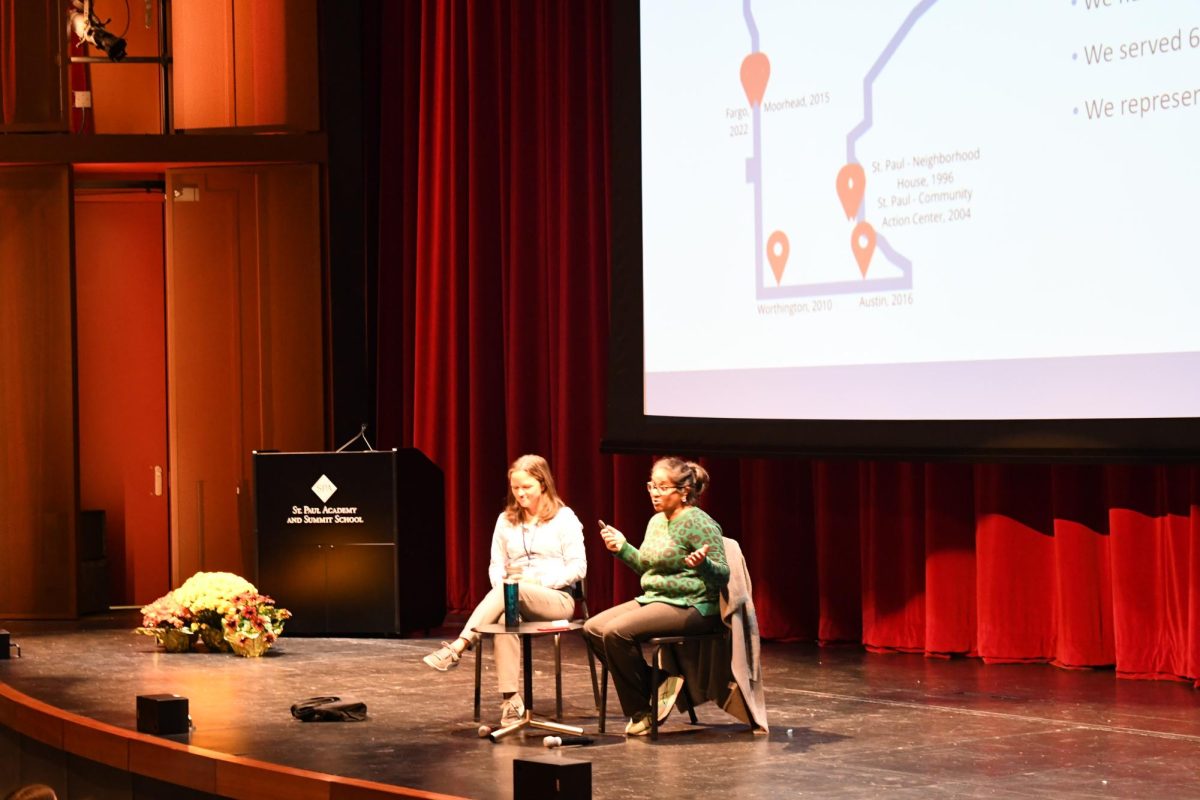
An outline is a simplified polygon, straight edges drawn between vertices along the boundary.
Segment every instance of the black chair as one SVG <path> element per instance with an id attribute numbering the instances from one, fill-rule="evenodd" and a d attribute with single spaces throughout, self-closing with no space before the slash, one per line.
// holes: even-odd
<path id="1" fill-rule="evenodd" d="M 588 618 L 586 578 L 579 580 L 570 590 L 576 602 L 577 609 L 582 615 L 572 619 L 572 630 L 553 632 L 553 639 L 555 664 L 556 710 L 555 720 L 562 717 L 561 633 L 582 629 L 582 625 Z M 478 630 L 479 640 L 475 647 L 474 720 L 478 722 L 481 717 L 481 687 L 482 677 L 483 643 L 486 638 L 502 632 L 494 626 L 487 626 L 493 630 Z M 585 648 L 588 656 L 594 702 L 600 708 L 601 696 L 596 671 L 595 658 L 589 647 Z M 523 663 L 525 702 L 532 708 L 532 677 L 529 673 L 528 664 Z M 522 639 L 540 634 L 549 635 L 551 632 L 535 632 L 521 632 Z M 523 642 L 523 649 L 529 643 Z"/>
<path id="2" fill-rule="evenodd" d="M 723 655 L 732 647 L 732 632 L 726 625 L 722 625 L 709 633 L 689 635 L 669 635 L 650 638 L 640 644 L 651 646 L 651 689 L 648 705 L 651 715 L 650 739 L 658 739 L 657 692 L 664 648 L 676 648 L 682 645 L 709 642 L 724 642 Z M 723 537 L 726 559 L 732 575 L 746 573 L 745 560 L 740 546 L 736 540 Z M 607 665 L 602 671 L 599 732 L 605 733 L 608 678 Z M 689 715 L 691 724 L 698 723 L 686 684 L 680 698 Z M 729 601 L 729 591 L 727 586 L 721 593 L 723 602 Z M 749 593 L 750 587 L 746 576 L 744 590 Z"/>
<path id="3" fill-rule="evenodd" d="M 720 630 L 702 634 L 662 636 L 649 638 L 641 643 L 643 648 L 648 645 L 651 649 L 651 670 L 650 683 L 651 689 L 648 702 L 651 719 L 650 740 L 657 740 L 658 734 L 657 693 L 663 648 L 693 643 L 722 640 L 728 637 L 729 633 L 723 626 Z M 608 683 L 608 669 L 606 664 L 602 664 L 599 706 L 599 732 L 604 733 L 606 729 L 606 714 Z M 680 697 L 689 716 L 691 724 L 699 724 L 685 685 Z"/>

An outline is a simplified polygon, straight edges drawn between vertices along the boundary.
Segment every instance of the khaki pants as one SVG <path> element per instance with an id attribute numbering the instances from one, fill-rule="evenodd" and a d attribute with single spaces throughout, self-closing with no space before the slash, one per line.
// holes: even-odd
<path id="1" fill-rule="evenodd" d="M 519 587 L 519 604 L 521 617 L 523 621 L 568 619 L 574 614 L 575 601 L 569 591 L 561 589 L 553 589 L 530 583 L 521 583 Z M 518 676 L 520 657 L 519 635 L 514 634 L 501 634 L 493 637 L 499 691 L 503 694 L 519 691 Z M 490 590 L 473 612 L 465 624 L 460 637 L 476 644 L 479 638 L 473 631 L 478 625 L 503 621 L 504 611 L 503 585 Z"/>

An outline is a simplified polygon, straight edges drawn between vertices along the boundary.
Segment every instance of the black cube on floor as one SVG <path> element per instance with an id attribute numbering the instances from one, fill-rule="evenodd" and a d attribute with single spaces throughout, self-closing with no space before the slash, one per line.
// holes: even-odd
<path id="1" fill-rule="evenodd" d="M 8 630 L 0 629 L 0 659 L 10 659 L 10 633 Z"/>
<path id="2" fill-rule="evenodd" d="M 137 711 L 137 728 L 139 732 L 161 735 L 186 734 L 189 730 L 189 711 L 187 698 L 171 694 L 158 694 L 154 695 L 140 695 L 136 697 Z"/>
<path id="3" fill-rule="evenodd" d="M 513 760 L 513 800 L 591 800 L 591 762 L 552 756 L 544 756 Z"/>

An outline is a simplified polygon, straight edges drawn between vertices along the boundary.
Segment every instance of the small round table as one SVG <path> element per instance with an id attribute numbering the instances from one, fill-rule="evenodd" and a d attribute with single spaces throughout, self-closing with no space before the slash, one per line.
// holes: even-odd
<path id="1" fill-rule="evenodd" d="M 520 622 L 515 628 L 501 623 L 488 623 L 477 626 L 474 631 L 482 635 L 516 634 L 520 637 L 522 650 L 523 698 L 526 708 L 525 716 L 515 724 L 490 732 L 489 738 L 494 742 L 525 728 L 532 727 L 569 735 L 582 735 L 583 728 L 534 718 L 533 713 L 534 704 L 532 682 L 533 671 L 532 652 L 532 639 L 551 634 L 554 638 L 555 675 L 556 691 L 556 718 L 562 718 L 561 654 L 561 634 L 583 628 L 583 622 L 539 621 Z M 480 692 L 482 669 L 482 648 L 476 656 L 475 720 L 480 719 Z"/>

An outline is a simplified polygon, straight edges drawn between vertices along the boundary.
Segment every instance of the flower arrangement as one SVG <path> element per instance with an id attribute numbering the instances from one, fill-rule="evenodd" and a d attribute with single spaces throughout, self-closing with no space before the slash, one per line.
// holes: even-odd
<path id="1" fill-rule="evenodd" d="M 176 601 L 191 612 L 195 618 L 203 624 L 211 624 L 215 626 L 231 610 L 233 598 L 245 592 L 253 592 L 257 591 L 253 584 L 236 574 L 224 572 L 198 572 L 171 593 Z"/>
<path id="2" fill-rule="evenodd" d="M 282 632 L 283 622 L 292 615 L 285 609 L 277 608 L 273 599 L 259 593 L 254 585 L 237 575 L 225 572 L 198 572 L 176 589 L 142 608 L 143 624 L 136 632 L 153 636 L 170 652 L 186 652 L 199 637 L 210 651 L 235 651 L 243 655 L 260 655 L 271 646 Z"/>
<path id="3" fill-rule="evenodd" d="M 170 652 L 185 652 L 190 649 L 194 636 L 192 626 L 195 621 L 190 610 L 178 602 L 171 592 L 141 609 L 143 616 L 143 627 L 137 629 L 137 632 L 154 636 L 160 645 Z"/>
<path id="4" fill-rule="evenodd" d="M 224 637 L 238 654 L 246 656 L 259 655 L 272 645 L 282 632 L 284 621 L 292 616 L 288 609 L 276 608 L 274 599 L 253 590 L 238 595 L 232 602 L 232 609 L 224 617 Z"/>
<path id="5" fill-rule="evenodd" d="M 171 592 L 141 609 L 143 616 L 143 626 L 147 628 L 179 629 L 186 629 L 190 632 L 193 619 L 191 611 L 177 601 Z"/>
<path id="6" fill-rule="evenodd" d="M 199 635 L 209 650 L 227 652 L 231 649 L 225 640 L 223 622 L 225 616 L 232 610 L 234 597 L 244 593 L 257 591 L 253 584 L 236 574 L 225 572 L 198 572 L 171 593 L 178 603 L 189 610 L 193 618 L 191 631 Z"/>

